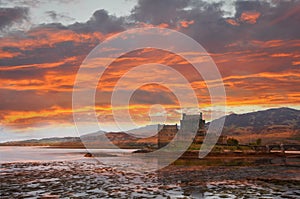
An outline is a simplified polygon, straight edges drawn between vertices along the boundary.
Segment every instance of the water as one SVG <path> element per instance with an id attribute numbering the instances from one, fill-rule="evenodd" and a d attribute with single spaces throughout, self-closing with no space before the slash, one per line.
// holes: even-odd
<path id="1" fill-rule="evenodd" d="M 64 161 L 81 160 L 85 160 L 84 156 L 88 151 L 85 149 L 71 149 L 59 148 L 37 147 L 32 147 L 12 146 L 0 146 L 0 163 L 24 162 L 36 162 L 59 161 Z M 95 151 L 105 155 L 109 156 L 120 156 L 130 153 L 135 150 L 127 149 L 98 149 Z"/>
<path id="2" fill-rule="evenodd" d="M 234 166 L 207 166 L 199 165 L 185 166 L 181 165 L 178 167 L 174 165 L 161 172 L 147 172 L 147 162 L 129 162 L 125 160 L 133 150 L 99 149 L 99 154 L 106 154 L 105 156 L 99 157 L 99 161 L 93 158 L 85 158 L 86 149 L 69 149 L 37 147 L 0 147 L 0 183 L 1 187 L 0 194 L 0 198 L 39 198 L 43 197 L 62 198 L 66 198 L 81 197 L 88 198 L 92 197 L 97 198 L 177 198 L 287 198 L 300 198 L 300 167 L 287 167 L 283 165 Z"/>
<path id="3" fill-rule="evenodd" d="M 2 146 L 4 147 L 0 147 L 0 163 L 32 162 L 67 161 L 87 161 L 97 163 L 104 164 L 113 168 L 125 171 L 136 172 L 155 171 L 158 167 L 157 159 L 134 157 L 133 151 L 137 151 L 134 149 L 93 149 L 93 154 L 97 157 L 91 158 L 87 158 L 83 156 L 90 151 L 86 149 L 76 149 L 60 148 L 38 147 L 7 146 Z"/>

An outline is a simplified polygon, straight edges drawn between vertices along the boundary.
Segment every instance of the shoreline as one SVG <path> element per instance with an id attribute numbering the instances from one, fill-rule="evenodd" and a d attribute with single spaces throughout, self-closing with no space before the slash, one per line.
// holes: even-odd
<path id="1" fill-rule="evenodd" d="M 198 158 L 199 151 L 187 151 L 177 160 L 175 162 L 187 163 L 187 165 L 199 164 L 200 165 L 205 165 L 205 163 L 209 161 L 213 162 L 217 166 L 222 164 L 235 166 L 235 164 L 243 166 L 237 162 L 233 164 L 229 163 L 236 161 L 252 163 L 249 166 L 253 165 L 253 162 L 255 165 L 262 164 L 270 164 L 273 160 L 280 161 L 280 158 L 283 162 L 282 163 L 286 165 L 290 159 L 296 159 L 300 161 L 300 153 L 285 153 L 285 154 L 278 152 L 264 153 L 266 152 L 233 152 L 235 151 L 227 152 L 211 152 L 205 157 L 201 159 Z M 3 146 L 3 148 L 0 146 L 3 150 L 3 157 L 5 160 L 5 156 L 9 157 L 13 156 L 18 153 L 22 154 L 26 150 L 31 150 L 30 153 L 34 156 L 38 155 L 43 161 L 47 161 L 46 157 L 49 155 L 53 156 L 58 155 L 60 156 L 60 159 L 64 160 L 64 157 L 75 156 L 79 159 L 95 157 L 96 158 L 114 157 L 116 158 L 125 154 L 129 155 L 131 154 L 140 153 L 140 150 L 136 149 L 90 149 L 93 151 L 83 148 L 66 148 L 47 146 L 16 146 L 16 153 L 13 147 L 7 146 Z M 20 155 L 22 159 L 27 162 L 26 157 L 26 151 L 24 157 Z M 30 161 L 31 156 L 27 155 Z M 10 150 L 8 154 L 6 148 Z M 16 159 L 12 162 L 18 162 Z M 166 152 L 166 156 L 168 156 L 168 152 Z M 9 158 L 8 161 L 2 161 L 5 162 L 9 162 Z"/>

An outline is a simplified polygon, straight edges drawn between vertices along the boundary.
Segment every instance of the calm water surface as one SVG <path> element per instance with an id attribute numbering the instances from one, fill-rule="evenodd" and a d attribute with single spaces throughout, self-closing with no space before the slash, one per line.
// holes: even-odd
<path id="1" fill-rule="evenodd" d="M 107 154 L 97 160 L 93 158 L 85 158 L 86 149 L 63 149 L 40 147 L 0 147 L 0 181 L 1 183 L 0 198 L 39 198 L 43 197 L 62 198 L 182 198 L 300 198 L 300 186 L 298 185 L 300 177 L 299 167 L 291 167 L 271 165 L 266 167 L 200 167 L 188 167 L 182 171 L 182 165 L 178 168 L 172 167 L 164 174 L 160 174 L 148 172 L 143 172 L 148 170 L 149 164 L 145 161 L 130 162 L 126 159 L 133 150 L 99 149 L 99 154 Z M 265 182 L 264 179 L 272 179 Z M 262 180 L 255 180 L 258 178 L 262 178 Z"/>
<path id="2" fill-rule="evenodd" d="M 31 147 L 11 146 L 0 146 L 0 163 L 21 162 L 33 162 L 38 161 L 36 162 L 45 161 L 61 161 L 80 160 L 87 159 L 83 157 L 88 151 L 85 149 L 72 149 L 40 147 Z M 100 153 L 115 156 L 120 156 L 130 153 L 135 150 L 127 149 L 96 149 Z"/>

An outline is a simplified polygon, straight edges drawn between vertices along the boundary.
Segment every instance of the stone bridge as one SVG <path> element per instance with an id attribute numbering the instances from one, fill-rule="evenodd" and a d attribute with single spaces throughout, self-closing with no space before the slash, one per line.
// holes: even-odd
<path id="1" fill-rule="evenodd" d="M 273 144 L 271 145 L 266 145 L 265 148 L 266 146 L 266 151 L 269 152 L 272 150 L 276 150 L 276 149 L 281 151 L 283 153 L 288 150 L 291 151 L 300 151 L 300 144 Z"/>
<path id="2" fill-rule="evenodd" d="M 279 150 L 283 153 L 285 153 L 285 151 L 300 151 L 300 144 L 270 144 L 272 145 L 258 146 L 253 146 L 247 145 L 256 151 L 264 151 L 270 153 L 272 149 L 273 150 Z"/>

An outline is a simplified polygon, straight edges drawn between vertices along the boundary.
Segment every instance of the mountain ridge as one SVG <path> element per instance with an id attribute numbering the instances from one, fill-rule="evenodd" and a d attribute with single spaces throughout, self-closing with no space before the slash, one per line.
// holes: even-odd
<path id="1" fill-rule="evenodd" d="M 249 142 L 253 141 L 253 135 L 259 138 L 265 139 L 265 143 L 275 142 L 277 143 L 281 141 L 296 142 L 300 142 L 300 110 L 285 107 L 279 108 L 274 108 L 241 114 L 231 114 L 226 116 L 223 131 L 223 135 L 225 135 L 237 138 L 243 142 Z"/>
<path id="2" fill-rule="evenodd" d="M 242 143 L 248 143 L 253 142 L 257 139 L 262 139 L 264 144 L 285 142 L 292 143 L 300 143 L 300 110 L 287 107 L 283 107 L 279 108 L 274 108 L 239 114 L 233 113 L 226 116 L 224 126 L 222 133 L 224 135 L 238 139 Z M 0 145 L 31 145 L 29 144 L 38 145 L 47 145 L 47 141 L 50 146 L 62 145 L 69 146 L 78 146 L 82 147 L 82 144 L 76 144 L 82 141 L 91 143 L 96 140 L 100 141 L 103 140 L 100 136 L 105 136 L 115 144 L 121 145 L 123 148 L 128 147 L 138 147 L 144 145 L 151 145 L 155 144 L 156 134 L 145 138 L 141 138 L 141 135 L 146 132 L 147 129 L 154 129 L 153 126 L 149 127 L 146 126 L 139 129 L 134 129 L 127 132 L 107 132 L 101 131 L 84 135 L 80 137 L 58 138 L 44 138 L 40 140 L 35 139 L 29 140 L 0 143 Z"/>

